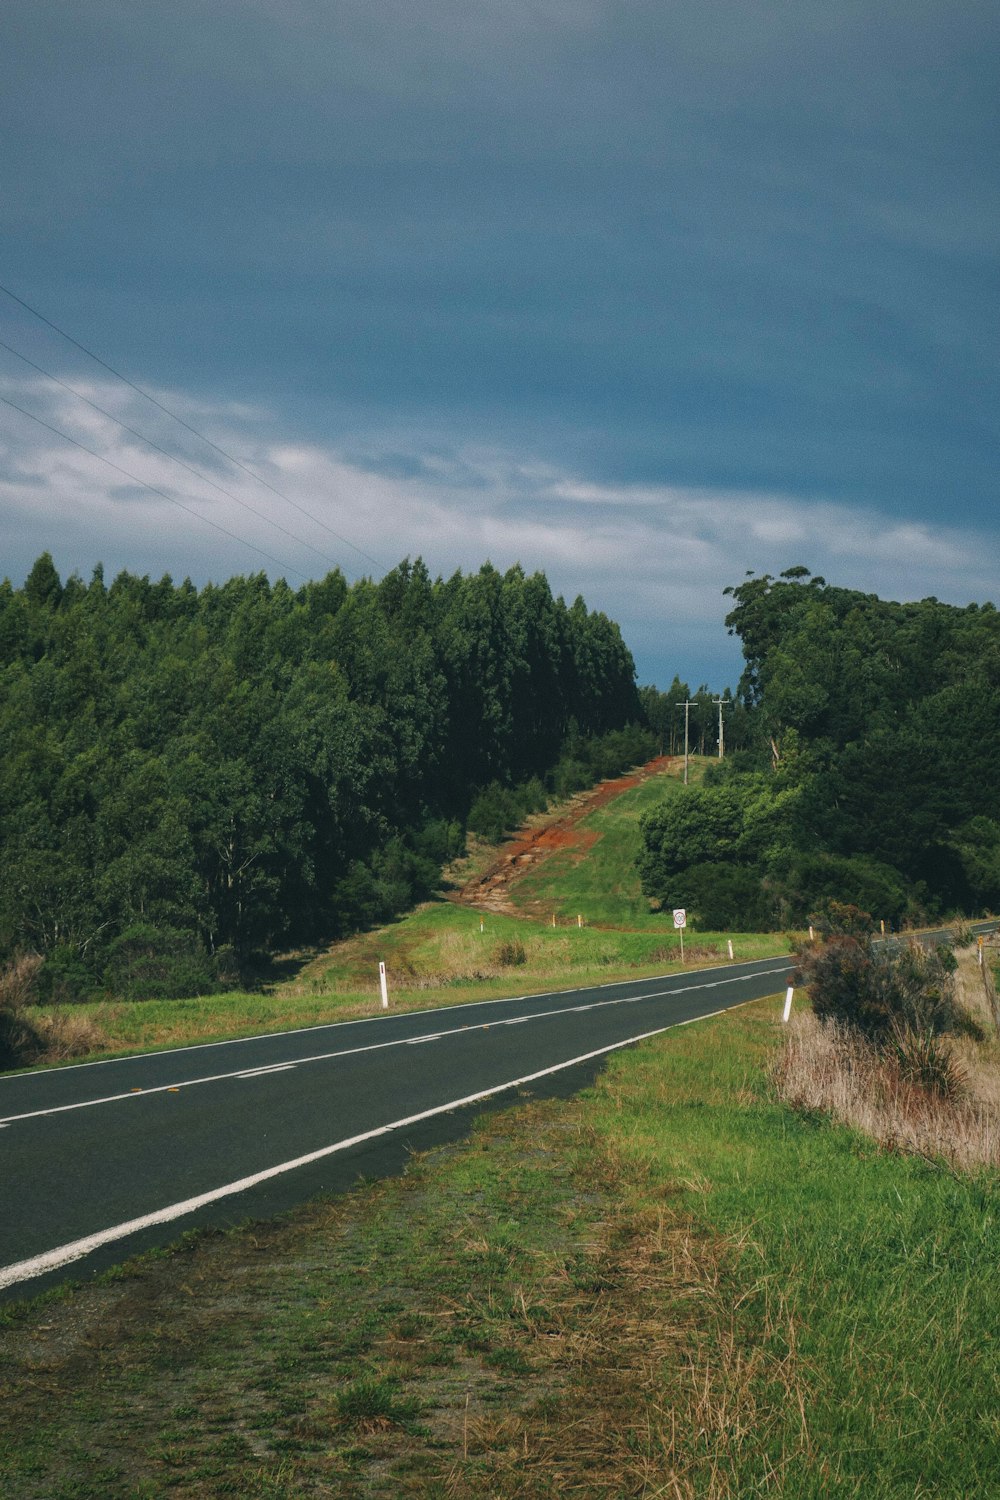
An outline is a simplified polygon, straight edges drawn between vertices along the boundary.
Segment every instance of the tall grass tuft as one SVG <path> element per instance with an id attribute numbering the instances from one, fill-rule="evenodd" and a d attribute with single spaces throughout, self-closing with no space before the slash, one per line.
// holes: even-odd
<path id="1" fill-rule="evenodd" d="M 22 953 L 16 955 L 0 968 L 0 1069 L 12 1068 L 35 1061 L 44 1049 L 38 1030 L 25 1013 L 34 998 L 38 977 L 44 962 L 39 955 Z"/>
<path id="2" fill-rule="evenodd" d="M 968 1085 L 968 1071 L 947 1041 L 930 1031 L 914 1031 L 903 1029 L 894 1036 L 890 1053 L 904 1081 L 921 1087 L 945 1100 L 959 1100 L 966 1094 Z"/>
<path id="3" fill-rule="evenodd" d="M 58 1062 L 97 1051 L 106 1044 L 107 1038 L 99 1025 L 85 1014 L 37 1008 L 37 985 L 44 961 L 40 955 L 19 953 L 0 967 L 0 1071 L 42 1062 Z"/>

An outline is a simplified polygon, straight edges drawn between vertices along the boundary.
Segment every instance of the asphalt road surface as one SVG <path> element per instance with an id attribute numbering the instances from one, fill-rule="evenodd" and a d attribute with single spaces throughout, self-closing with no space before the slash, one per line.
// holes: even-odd
<path id="1" fill-rule="evenodd" d="M 780 957 L 662 977 L 355 1021 L 0 1078 L 0 1298 L 26 1297 L 66 1277 L 82 1278 L 151 1246 L 166 1244 L 194 1225 L 226 1225 L 272 1214 L 322 1192 L 343 1191 L 359 1179 L 402 1169 L 410 1152 L 464 1134 L 477 1113 L 523 1094 L 548 1095 L 573 1092 L 594 1077 L 609 1052 L 681 1024 L 784 990 L 791 963 Z"/>

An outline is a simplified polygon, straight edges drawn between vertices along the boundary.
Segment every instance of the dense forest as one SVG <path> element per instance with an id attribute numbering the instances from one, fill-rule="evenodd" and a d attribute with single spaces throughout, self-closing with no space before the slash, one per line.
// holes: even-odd
<path id="1" fill-rule="evenodd" d="M 337 571 L 296 591 L 261 574 L 202 588 L 122 573 L 108 586 L 99 567 L 88 584 L 74 575 L 63 583 L 47 553 L 36 562 L 22 589 L 0 585 L 0 958 L 22 950 L 44 955 L 43 981 L 51 995 L 69 999 L 102 988 L 121 994 L 196 993 L 246 973 L 264 953 L 337 935 L 398 912 L 434 888 L 442 865 L 462 847 L 467 825 L 492 834 L 553 791 L 563 793 L 656 750 L 650 730 L 627 729 L 643 719 L 632 659 L 614 622 L 552 595 L 544 575 L 492 569 L 433 580 L 421 561 L 403 563 L 380 581 L 349 584 Z"/>
<path id="2" fill-rule="evenodd" d="M 738 693 L 752 727 L 752 745 L 711 770 L 700 787 L 645 816 L 640 871 L 646 893 L 668 905 L 690 905 L 704 927 L 768 928 L 799 924 L 833 900 L 853 904 L 891 923 L 1000 906 L 1000 615 L 991 604 L 952 607 L 932 598 L 904 605 L 828 584 L 799 566 L 775 578 L 751 575 L 730 593 L 734 602 L 726 624 L 741 640 L 746 663 Z"/>

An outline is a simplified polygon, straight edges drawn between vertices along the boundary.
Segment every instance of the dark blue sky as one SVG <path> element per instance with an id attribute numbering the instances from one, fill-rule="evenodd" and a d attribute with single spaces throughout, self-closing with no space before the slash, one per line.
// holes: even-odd
<path id="1" fill-rule="evenodd" d="M 45 546 L 65 572 L 95 563 L 202 579 L 265 566 L 294 580 L 339 560 L 352 575 L 373 565 L 330 534 L 335 531 L 385 566 L 420 551 L 434 572 L 519 561 L 621 620 L 644 680 L 735 681 L 739 659 L 722 626 L 725 584 L 802 561 L 836 581 L 901 597 L 996 597 L 998 10 L 988 3 L 812 3 L 517 0 L 489 8 L 446 0 L 300 0 L 17 6 L 0 47 L 2 282 L 319 518 L 320 527 L 219 458 L 3 296 L 0 337 L 302 539 L 280 534 L 0 350 L 0 393 L 275 557 L 265 560 L 16 413 L 0 406 L 1 570 L 17 580 Z"/>

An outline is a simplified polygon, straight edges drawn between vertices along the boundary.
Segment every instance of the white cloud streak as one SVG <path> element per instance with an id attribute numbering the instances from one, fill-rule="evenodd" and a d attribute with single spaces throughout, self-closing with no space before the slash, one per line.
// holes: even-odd
<path id="1" fill-rule="evenodd" d="M 201 403 L 173 391 L 158 397 L 334 530 L 390 568 L 405 556 L 422 555 L 433 573 L 475 569 L 484 561 L 546 572 L 555 591 L 584 598 L 619 621 L 639 661 L 641 678 L 738 676 L 739 656 L 724 632 L 724 586 L 740 582 L 748 570 L 774 573 L 801 562 L 836 583 L 896 598 L 939 597 L 956 602 L 988 599 L 995 585 L 1000 539 L 995 531 L 972 531 L 792 496 L 658 486 L 602 485 L 537 460 L 474 447 L 400 453 L 399 443 L 368 444 L 364 459 L 318 443 L 288 441 L 265 412 Z M 68 395 L 38 382 L 5 381 L 0 392 L 198 514 L 200 521 L 5 407 L 0 453 L 0 511 L 5 539 L 0 569 L 18 582 L 41 551 L 50 550 L 62 572 L 88 573 L 93 564 L 205 581 L 262 568 L 295 584 L 338 563 L 351 578 L 372 568 L 363 559 L 236 469 L 221 472 L 219 457 L 170 425 L 132 394 L 95 381 L 87 386 L 88 397 L 185 459 L 261 515 L 253 515 Z M 249 545 L 214 532 L 205 520 L 221 526 Z M 261 517 L 268 517 L 300 540 L 285 535 Z"/>

